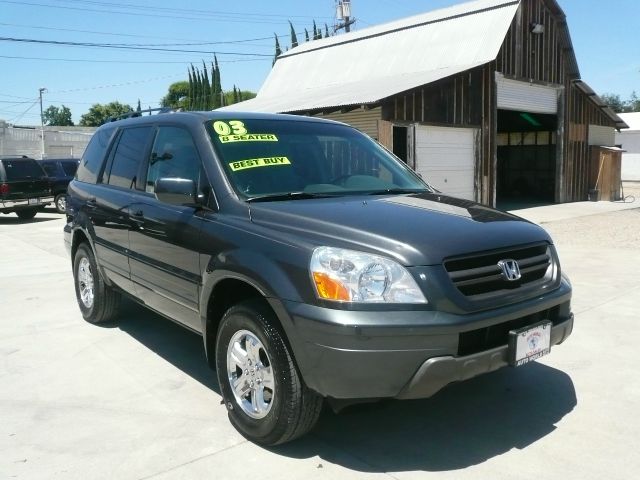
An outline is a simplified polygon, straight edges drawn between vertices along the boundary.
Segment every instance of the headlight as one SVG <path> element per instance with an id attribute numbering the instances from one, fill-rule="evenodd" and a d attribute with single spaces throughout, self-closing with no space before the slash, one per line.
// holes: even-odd
<path id="1" fill-rule="evenodd" d="M 366 303 L 402 303 L 427 304 L 426 299 L 413 278 L 406 269 L 393 260 L 379 256 L 361 252 L 343 249 L 327 247 L 318 247 L 313 252 L 310 265 L 311 274 L 318 298 L 335 301 Z"/>

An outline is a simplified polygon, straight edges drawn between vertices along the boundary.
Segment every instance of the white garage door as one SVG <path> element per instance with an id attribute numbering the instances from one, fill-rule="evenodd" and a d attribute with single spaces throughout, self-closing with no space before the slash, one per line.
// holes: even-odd
<path id="1" fill-rule="evenodd" d="M 472 200 L 475 200 L 474 189 L 475 139 L 476 129 L 423 126 L 418 125 L 415 131 L 416 161 L 416 170 L 429 183 L 439 190 L 449 195 Z"/>

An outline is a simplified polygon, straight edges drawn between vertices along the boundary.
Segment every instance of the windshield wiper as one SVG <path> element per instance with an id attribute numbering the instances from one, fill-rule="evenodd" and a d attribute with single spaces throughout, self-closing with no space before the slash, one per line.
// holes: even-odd
<path id="1" fill-rule="evenodd" d="M 425 189 L 416 189 L 394 188 L 379 190 L 373 191 L 368 193 L 368 195 L 375 195 L 398 194 L 406 194 L 421 193 L 425 193 L 425 192 L 429 193 L 429 190 Z"/>
<path id="2" fill-rule="evenodd" d="M 325 198 L 330 197 L 336 195 L 332 195 L 321 193 L 316 193 L 304 192 L 300 191 L 298 192 L 294 192 L 275 194 L 269 194 L 252 197 L 245 201 L 249 203 L 264 202 L 286 200 L 301 200 L 306 199 Z"/>

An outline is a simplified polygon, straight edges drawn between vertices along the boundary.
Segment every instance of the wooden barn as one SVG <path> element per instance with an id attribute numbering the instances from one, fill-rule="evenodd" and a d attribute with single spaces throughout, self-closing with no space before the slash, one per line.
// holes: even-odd
<path id="1" fill-rule="evenodd" d="M 442 192 L 491 204 L 516 201 L 563 202 L 587 200 L 590 188 L 591 146 L 615 146 L 615 130 L 627 126 L 581 79 L 564 12 L 555 0 L 478 0 L 342 35 L 305 43 L 280 56 L 256 98 L 227 108 L 233 110 L 292 113 L 336 119 L 353 125 L 384 144 Z"/>

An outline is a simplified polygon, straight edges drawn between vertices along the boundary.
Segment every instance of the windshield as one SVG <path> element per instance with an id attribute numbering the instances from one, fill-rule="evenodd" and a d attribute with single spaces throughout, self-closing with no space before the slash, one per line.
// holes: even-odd
<path id="1" fill-rule="evenodd" d="M 251 119 L 241 120 L 213 120 L 207 124 L 212 140 L 226 170 L 228 176 L 237 192 L 246 199 L 271 197 L 275 199 L 296 198 L 308 198 L 312 196 L 357 194 L 366 193 L 405 193 L 430 191 L 428 186 L 404 164 L 390 154 L 373 140 L 350 127 L 335 124 L 305 121 Z M 310 194 L 285 197 L 281 196 L 299 192 Z"/>

